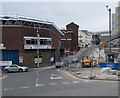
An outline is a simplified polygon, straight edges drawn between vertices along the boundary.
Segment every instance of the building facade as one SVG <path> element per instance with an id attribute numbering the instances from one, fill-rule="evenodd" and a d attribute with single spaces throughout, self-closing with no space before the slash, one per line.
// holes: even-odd
<path id="1" fill-rule="evenodd" d="M 64 35 L 61 39 L 60 41 L 61 45 L 61 49 L 65 49 L 63 50 L 68 49 L 69 49 L 71 53 L 72 52 L 77 52 L 78 50 L 78 30 L 79 26 L 76 24 L 72 22 L 70 24 L 66 25 L 66 30 L 61 30 L 64 34 Z"/>
<path id="2" fill-rule="evenodd" d="M 115 34 L 120 34 L 120 2 L 118 2 L 118 7 L 115 8 L 115 13 L 112 14 L 112 33 Z"/>
<path id="3" fill-rule="evenodd" d="M 19 57 L 22 57 L 23 59 L 23 63 L 19 62 L 20 65 L 26 65 L 30 67 L 37 67 L 35 61 L 36 56 L 37 58 L 37 48 L 39 52 L 39 55 L 42 59 L 42 64 L 41 62 L 40 66 L 47 66 L 52 64 L 59 59 L 60 54 L 59 47 L 59 42 L 61 38 L 61 36 L 65 36 L 64 35 L 54 24 L 54 23 L 31 18 L 17 17 L 18 18 L 11 16 L 13 17 L 3 16 L 5 17 L 1 17 L 0 26 L 0 28 L 2 28 L 1 36 L 2 40 L 0 43 L 1 45 L 5 47 L 6 50 L 18 50 L 19 52 Z M 37 36 L 37 29 L 39 32 L 39 39 Z M 41 44 L 38 44 L 38 40 L 39 42 Z"/>
<path id="4" fill-rule="evenodd" d="M 79 49 L 82 48 L 84 48 L 92 44 L 91 43 L 92 38 L 91 37 L 92 33 L 87 31 L 88 30 L 79 30 L 78 35 L 78 37 Z"/>

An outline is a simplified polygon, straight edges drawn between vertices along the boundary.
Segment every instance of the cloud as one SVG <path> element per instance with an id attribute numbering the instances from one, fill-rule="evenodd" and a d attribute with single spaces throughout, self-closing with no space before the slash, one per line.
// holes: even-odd
<path id="1" fill-rule="evenodd" d="M 74 22 L 80 26 L 80 29 L 87 29 L 92 31 L 102 30 L 106 30 L 107 28 L 108 18 L 108 14 L 106 8 L 105 9 L 106 2 L 101 3 L 95 2 L 75 2 L 69 3 L 71 2 L 6 2 L 2 3 L 2 8 L 3 14 L 12 14 L 17 15 L 15 14 L 26 16 L 27 18 L 27 16 L 40 19 L 46 20 L 46 19 L 53 22 L 60 28 L 65 28 L 66 25 L 71 22 Z M 117 3 L 108 3 L 113 7 L 115 7 Z"/>

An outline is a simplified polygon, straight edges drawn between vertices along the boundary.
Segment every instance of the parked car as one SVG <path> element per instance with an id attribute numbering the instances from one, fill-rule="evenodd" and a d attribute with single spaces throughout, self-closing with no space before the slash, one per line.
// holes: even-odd
<path id="1" fill-rule="evenodd" d="M 29 68 L 25 66 L 20 66 L 16 64 L 11 65 L 7 66 L 4 68 L 4 70 L 6 73 L 11 72 L 19 72 L 28 71 Z"/>
<path id="2" fill-rule="evenodd" d="M 78 61 L 77 57 L 73 57 L 72 62 L 73 63 L 77 63 Z"/>
<path id="3" fill-rule="evenodd" d="M 59 62 L 56 62 L 55 66 L 56 68 L 60 68 L 64 66 L 66 64 L 62 61 L 57 61 Z"/>

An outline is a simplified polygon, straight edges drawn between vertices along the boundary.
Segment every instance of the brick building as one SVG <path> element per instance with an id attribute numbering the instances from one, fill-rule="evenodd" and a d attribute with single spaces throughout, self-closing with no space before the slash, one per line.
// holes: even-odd
<path id="1" fill-rule="evenodd" d="M 64 52 L 65 49 L 70 49 L 71 53 L 73 51 L 77 51 L 78 49 L 78 30 L 79 26 L 72 22 L 66 26 L 66 30 L 59 30 L 55 25 L 53 22 L 50 22 L 37 19 L 22 17 L 7 16 L 3 16 L 2 18 L 1 16 L 0 27 L 3 30 L 0 32 L 0 36 L 2 39 L 0 42 L 1 45 L 4 46 L 4 50 L 10 50 L 8 51 L 18 50 L 19 52 L 19 57 L 23 58 L 23 63 L 19 62 L 20 65 L 26 65 L 30 67 L 37 67 L 37 64 L 35 64 L 35 59 L 37 56 L 37 49 L 39 49 L 39 54 L 41 58 L 42 56 L 42 64 L 39 65 L 42 66 L 47 66 L 53 64 L 62 56 L 64 56 L 65 53 Z M 38 45 L 37 29 L 39 32 L 40 36 L 39 41 L 40 39 L 40 45 Z"/>
<path id="2" fill-rule="evenodd" d="M 34 63 L 36 55 L 36 50 L 39 49 L 39 53 L 42 58 L 42 64 L 39 66 L 47 66 L 59 59 L 58 57 L 60 56 L 59 49 L 59 41 L 61 37 L 61 36 L 65 35 L 54 25 L 54 23 L 46 21 L 42 21 L 37 19 L 28 18 L 20 17 L 16 17 L 18 18 L 11 16 L 13 17 L 3 16 L 5 17 L 1 17 L 0 26 L 2 29 L 1 36 L 2 40 L 0 43 L 0 44 L 4 45 L 5 49 L 8 50 L 18 50 L 19 52 L 19 56 L 22 57 L 23 57 L 23 63 L 20 63 L 20 65 L 26 65 L 30 67 L 36 67 L 35 62 Z M 36 27 L 39 27 L 40 40 L 40 44 L 38 47 L 37 40 Z M 53 60 L 51 63 L 51 58 L 53 58 Z"/>
<path id="3" fill-rule="evenodd" d="M 74 52 L 78 51 L 78 30 L 79 26 L 76 24 L 72 22 L 70 24 L 66 25 L 66 30 L 61 30 L 64 34 L 64 35 L 61 39 L 61 47 L 65 49 L 68 49 L 72 52 L 76 51 Z"/>

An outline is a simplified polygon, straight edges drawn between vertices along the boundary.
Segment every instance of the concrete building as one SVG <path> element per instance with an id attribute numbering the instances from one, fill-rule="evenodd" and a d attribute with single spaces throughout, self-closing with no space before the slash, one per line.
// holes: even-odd
<path id="1" fill-rule="evenodd" d="M 117 27 L 116 29 L 117 26 L 116 25 L 117 22 L 116 13 L 113 13 L 112 16 L 112 34 L 115 34 L 116 32 Z"/>
<path id="2" fill-rule="evenodd" d="M 119 34 L 120 32 L 120 2 L 118 2 L 118 7 L 115 8 L 115 13 L 112 14 L 112 33 L 115 34 Z"/>
<path id="3" fill-rule="evenodd" d="M 91 37 L 92 33 L 87 31 L 88 30 L 79 30 L 78 34 L 78 38 L 79 48 L 84 48 L 91 44 L 92 37 L 91 39 Z"/>
<path id="4" fill-rule="evenodd" d="M 50 65 L 59 59 L 60 54 L 59 47 L 59 42 L 62 36 L 64 36 L 64 34 L 57 28 L 53 22 L 45 21 L 37 19 L 29 18 L 18 16 L 17 17 L 13 16 L 2 16 L 0 19 L 0 27 L 2 30 L 2 32 L 0 32 L 0 38 L 2 38 L 1 43 L 0 41 L 1 47 L 5 47 L 6 50 L 18 50 L 19 52 L 19 56 L 23 58 L 23 63 L 20 63 L 20 65 L 26 65 L 30 67 L 36 67 L 35 61 L 36 55 L 37 57 L 36 52 L 38 48 L 39 50 L 39 54 L 41 58 L 42 56 L 42 64 L 39 65 L 42 66 L 46 66 Z M 40 36 L 39 40 L 36 33 L 37 32 L 36 29 L 39 28 Z M 40 45 L 37 44 L 37 41 L 40 40 Z M 52 62 L 51 60 L 52 57 Z"/>

